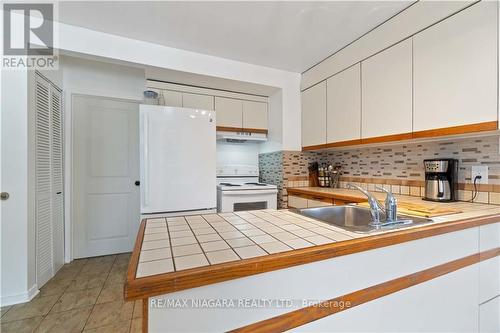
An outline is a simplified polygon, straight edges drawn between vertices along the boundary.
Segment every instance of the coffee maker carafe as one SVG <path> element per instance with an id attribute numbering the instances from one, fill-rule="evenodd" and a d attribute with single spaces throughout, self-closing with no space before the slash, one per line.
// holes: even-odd
<path id="1" fill-rule="evenodd" d="M 424 160 L 425 174 L 425 195 L 423 199 L 426 200 L 444 202 L 456 201 L 458 188 L 457 189 L 458 177 L 458 160 L 454 159 L 430 159 L 428 160 Z"/>

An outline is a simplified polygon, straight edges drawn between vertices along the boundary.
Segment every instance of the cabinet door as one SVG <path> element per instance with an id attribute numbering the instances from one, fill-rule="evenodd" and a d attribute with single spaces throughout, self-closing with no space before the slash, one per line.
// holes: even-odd
<path id="1" fill-rule="evenodd" d="M 479 306 L 479 333 L 496 333 L 500 332 L 500 296 L 490 300 L 484 303 Z"/>
<path id="2" fill-rule="evenodd" d="M 307 208 L 308 206 L 308 201 L 307 199 L 296 196 L 289 195 L 288 198 L 288 207 L 293 208 L 301 209 L 303 208 Z"/>
<path id="3" fill-rule="evenodd" d="M 362 138 L 367 138 L 412 132 L 412 40 L 408 39 L 362 62 Z"/>
<path id="4" fill-rule="evenodd" d="M 242 128 L 243 105 L 241 100 L 229 98 L 219 97 L 215 96 L 215 102 L 216 120 L 217 126 L 229 127 L 238 128 Z"/>
<path id="5" fill-rule="evenodd" d="M 268 120 L 267 103 L 251 101 L 246 101 L 242 101 L 243 105 L 243 128 L 250 129 L 268 129 Z"/>
<path id="6" fill-rule="evenodd" d="M 182 99 L 182 93 L 177 91 L 165 90 L 161 90 L 160 92 L 163 96 L 164 101 L 164 105 L 168 106 L 177 107 L 181 107 L 183 106 Z"/>
<path id="7" fill-rule="evenodd" d="M 492 121 L 497 121 L 497 2 L 486 1 L 478 3 L 418 34 L 414 38 L 414 130 L 417 131 Z"/>
<path id="8" fill-rule="evenodd" d="M 319 200 L 309 199 L 307 201 L 307 207 L 309 208 L 322 207 L 334 205 L 332 203 Z"/>
<path id="9" fill-rule="evenodd" d="M 183 103 L 183 107 L 196 109 L 209 110 L 214 110 L 214 96 L 205 95 L 189 93 L 182 93 Z"/>
<path id="10" fill-rule="evenodd" d="M 361 135 L 361 94 L 360 71 L 360 65 L 357 64 L 335 75 L 327 80 L 327 99 L 328 103 L 327 114 L 327 141 L 328 143 L 359 139 Z"/>
<path id="11" fill-rule="evenodd" d="M 324 81 L 302 92 L 302 146 L 309 146 L 322 144 L 326 144 L 326 81 Z"/>

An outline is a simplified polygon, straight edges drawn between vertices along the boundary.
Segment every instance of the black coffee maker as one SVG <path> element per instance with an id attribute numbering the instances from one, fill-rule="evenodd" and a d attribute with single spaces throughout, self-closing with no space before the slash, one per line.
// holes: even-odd
<path id="1" fill-rule="evenodd" d="M 424 200 L 443 202 L 457 201 L 458 185 L 458 160 L 454 159 L 429 159 L 424 161 L 425 175 L 425 193 Z"/>

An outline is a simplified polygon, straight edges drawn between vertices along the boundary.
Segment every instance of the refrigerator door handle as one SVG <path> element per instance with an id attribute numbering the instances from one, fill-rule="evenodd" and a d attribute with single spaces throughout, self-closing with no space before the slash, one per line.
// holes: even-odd
<path id="1" fill-rule="evenodd" d="M 143 194 L 143 205 L 148 207 L 149 201 L 149 160 L 148 156 L 149 142 L 149 118 L 146 112 L 143 116 L 143 155 L 143 174 L 144 184 L 143 189 L 144 187 Z"/>

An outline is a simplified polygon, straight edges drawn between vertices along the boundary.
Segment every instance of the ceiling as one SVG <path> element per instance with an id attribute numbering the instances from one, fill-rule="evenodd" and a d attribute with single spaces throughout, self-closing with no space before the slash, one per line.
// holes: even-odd
<path id="1" fill-rule="evenodd" d="M 115 1 L 70 1 L 59 3 L 59 18 L 61 22 L 83 27 L 94 30 L 210 55 L 296 72 L 302 72 L 319 62 L 410 5 L 413 1 L 343 1 L 321 2 L 268 1 L 256 2 L 226 1 L 214 2 L 210 1 L 190 2 L 154 1 L 150 2 L 138 1 L 119 2 Z"/>

